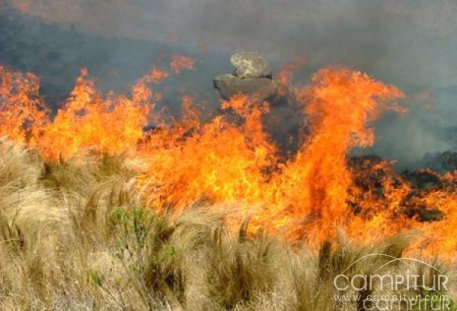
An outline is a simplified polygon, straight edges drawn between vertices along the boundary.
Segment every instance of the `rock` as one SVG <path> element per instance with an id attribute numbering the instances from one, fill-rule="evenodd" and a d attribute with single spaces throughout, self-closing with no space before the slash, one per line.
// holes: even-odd
<path id="1" fill-rule="evenodd" d="M 226 74 L 215 77 L 213 80 L 214 87 L 218 90 L 221 96 L 224 100 L 228 100 L 233 96 L 237 94 L 245 94 L 249 96 L 257 97 L 260 101 L 266 100 L 275 96 L 278 90 L 278 86 L 276 82 L 268 78 L 248 78 L 242 79 L 232 74 Z"/>
<path id="2" fill-rule="evenodd" d="M 213 80 L 214 87 L 218 90 L 221 96 L 224 100 L 228 100 L 233 96 L 239 94 L 244 94 L 250 96 L 259 101 L 268 101 L 273 105 L 277 105 L 286 103 L 287 91 L 280 92 L 280 85 L 272 76 L 272 71 L 265 58 L 260 53 L 254 52 L 240 52 L 231 56 L 231 62 L 235 69 L 234 74 L 226 74 L 217 76 Z"/>
<path id="3" fill-rule="evenodd" d="M 272 71 L 269 65 L 264 56 L 259 53 L 255 52 L 240 52 L 232 55 L 230 60 L 235 69 L 234 75 L 241 79 L 252 78 L 261 78 L 263 77 L 271 79 L 272 75 Z"/>

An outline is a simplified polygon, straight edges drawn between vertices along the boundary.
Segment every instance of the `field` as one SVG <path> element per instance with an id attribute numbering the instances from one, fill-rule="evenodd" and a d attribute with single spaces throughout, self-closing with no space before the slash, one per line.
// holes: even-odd
<path id="1" fill-rule="evenodd" d="M 139 164 L 119 157 L 84 158 L 75 163 L 68 161 L 46 162 L 37 153 L 3 139 L 1 143 L 0 164 L 0 240 L 0 305 L 2 310 L 366 310 L 361 307 L 364 300 L 375 292 L 347 290 L 344 294 L 358 294 L 357 301 L 342 302 L 335 299 L 334 277 L 366 254 L 380 253 L 399 258 L 413 236 L 409 235 L 397 236 L 375 247 L 354 247 L 341 235 L 337 241 L 323 243 L 319 251 L 311 251 L 302 243 L 288 244 L 266 234 L 247 235 L 248 220 L 236 228 L 227 225 L 230 211 L 205 202 L 197 202 L 178 216 L 165 212 L 157 215 L 154 210 L 141 207 L 140 193 L 132 186 Z M 352 265 L 349 274 L 369 274 L 389 260 L 380 256 Z M 417 291 L 407 291 L 405 295 L 428 295 L 425 290 L 418 287 Z M 423 273 L 433 274 L 432 270 L 414 266 Z M 395 263 L 394 268 L 402 273 L 404 266 Z"/>

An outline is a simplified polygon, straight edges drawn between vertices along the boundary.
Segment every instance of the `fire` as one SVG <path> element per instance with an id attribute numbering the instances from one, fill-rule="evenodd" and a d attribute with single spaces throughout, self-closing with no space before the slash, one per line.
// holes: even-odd
<path id="1" fill-rule="evenodd" d="M 43 154 L 52 159 L 60 158 L 67 159 L 82 150 L 92 149 L 98 152 L 110 154 L 116 154 L 131 151 L 136 148 L 138 141 L 143 138 L 143 129 L 148 123 L 147 116 L 153 105 L 151 101 L 154 94 L 144 85 L 149 81 L 157 81 L 155 76 L 141 78 L 133 88 L 131 97 L 109 95 L 104 99 L 94 86 L 94 81 L 89 79 L 87 70 L 83 69 L 80 77 L 76 80 L 76 85 L 64 107 L 59 110 L 54 120 L 41 128 L 40 135 L 35 138 L 32 144 Z"/>
<path id="2" fill-rule="evenodd" d="M 23 74 L 0 66 L 0 125 L 0 136 L 8 136 L 12 139 L 24 143 L 31 136 L 35 135 L 38 129 L 42 127 L 47 121 L 47 110 L 39 95 L 39 82 L 37 77 L 32 74 Z"/>
<path id="3" fill-rule="evenodd" d="M 399 90 L 376 81 L 364 74 L 343 69 L 325 69 L 317 73 L 312 80 L 312 84 L 301 91 L 302 100 L 306 102 L 306 112 L 310 119 L 313 135 L 309 142 L 302 146 L 294 159 L 284 162 L 277 154 L 277 148 L 271 141 L 262 126 L 261 117 L 268 112 L 268 106 L 243 96 L 237 96 L 222 104 L 223 109 L 231 109 L 242 118 L 241 124 L 231 123 L 219 116 L 207 124 L 190 127 L 194 130 L 184 137 L 186 121 L 170 129 L 163 140 L 170 144 L 151 147 L 149 179 L 160 187 L 155 190 L 158 205 L 171 202 L 182 208 L 203 197 L 216 202 L 236 201 L 245 202 L 247 214 L 251 205 L 260 206 L 260 210 L 252 215 L 253 227 L 268 224 L 278 227 L 298 219 L 315 219 L 314 224 L 305 226 L 293 225 L 286 230 L 296 237 L 306 234 L 322 239 L 335 232 L 338 226 L 345 225 L 344 219 L 349 215 L 347 191 L 352 184 L 352 178 L 346 162 L 347 151 L 353 146 L 366 146 L 372 144 L 374 137 L 372 131 L 367 125 L 387 109 L 401 109 L 390 101 L 403 95 Z"/>
<path id="4" fill-rule="evenodd" d="M 373 144 L 374 140 L 373 130 L 368 127 L 369 123 L 377 119 L 382 112 L 387 109 L 401 109 L 396 105 L 391 103 L 392 99 L 403 97 L 402 93 L 396 88 L 387 86 L 359 72 L 352 72 L 346 69 L 324 69 L 313 76 L 310 87 L 305 90 L 303 96 L 307 103 L 305 111 L 311 120 L 312 137 L 309 143 L 303 146 L 294 160 L 290 162 L 285 170 L 282 183 L 287 185 L 285 191 L 294 206 L 294 214 L 303 215 L 310 214 L 319 219 L 323 219 L 327 221 L 324 227 L 330 228 L 344 223 L 348 217 L 347 198 L 347 191 L 352 184 L 352 177 L 347 165 L 346 155 L 349 149 L 356 146 L 368 146 Z"/>
<path id="5" fill-rule="evenodd" d="M 190 57 L 176 54 L 171 57 L 170 65 L 171 69 L 175 74 L 179 74 L 181 72 L 185 70 L 191 70 L 195 69 L 195 65 L 194 60 Z"/>
<path id="6" fill-rule="evenodd" d="M 169 74 L 166 72 L 156 68 L 153 68 L 150 73 L 149 76 L 149 80 L 154 83 L 159 84 L 163 82 L 167 77 L 168 79 Z"/>
<path id="7" fill-rule="evenodd" d="M 168 77 L 169 73 L 155 68 L 135 82 L 130 95 L 101 94 L 84 68 L 70 96 L 53 119 L 38 93 L 39 82 L 36 76 L 0 67 L 0 133 L 37 151 L 48 160 L 68 159 L 89 151 L 95 156 L 99 154 L 123 155 L 142 159 L 146 164 L 146 169 L 138 173 L 137 185 L 143 192 L 145 205 L 159 210 L 171 207 L 176 214 L 201 199 L 217 204 L 230 204 L 237 207 L 239 219 L 250 217 L 251 231 L 266 230 L 292 240 L 303 239 L 313 244 L 335 236 L 340 230 L 359 243 L 372 243 L 406 230 L 421 229 L 424 237 L 418 240 L 415 250 L 423 249 L 428 255 L 456 251 L 457 243 L 450 233 L 457 219 L 456 175 L 435 175 L 444 186 L 438 189 L 414 189 L 406 179 L 394 171 L 388 162 L 370 157 L 349 161 L 347 154 L 352 147 L 372 146 L 375 137 L 371 126 L 386 110 L 405 111 L 395 101 L 405 96 L 400 90 L 376 80 L 363 73 L 343 68 L 325 68 L 314 74 L 309 84 L 295 89 L 295 97 L 303 106 L 311 133 L 292 157 L 284 158 L 264 127 L 262 117 L 270 112 L 269 103 L 242 95 L 235 96 L 221 105 L 223 113 L 208 121 L 203 122 L 191 96 L 182 97 L 182 117 L 172 122 L 154 108 L 161 98 L 160 94 L 150 89 Z M 174 56 L 170 66 L 172 74 L 194 67 L 194 62 L 185 57 Z M 423 213 L 436 213 L 437 222 L 422 222 L 417 218 L 424 217 Z M 152 120 L 157 127 L 152 130 L 145 130 Z M 434 211 L 435 206 L 444 216 Z"/>

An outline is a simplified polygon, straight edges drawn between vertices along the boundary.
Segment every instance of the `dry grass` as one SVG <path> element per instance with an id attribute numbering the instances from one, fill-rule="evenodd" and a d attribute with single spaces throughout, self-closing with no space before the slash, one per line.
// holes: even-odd
<path id="1" fill-rule="evenodd" d="M 133 187 L 135 172 L 120 158 L 87 159 L 72 163 L 45 163 L 38 156 L 6 141 L 0 141 L 0 310 L 364 310 L 354 302 L 346 303 L 335 301 L 334 277 L 362 256 L 376 252 L 400 257 L 408 242 L 408 237 L 402 236 L 372 248 L 355 248 L 341 238 L 337 243 L 324 243 L 319 254 L 308 252 L 304 246 L 294 248 L 274 238 L 266 236 L 251 237 L 246 235 L 244 225 L 237 231 L 230 230 L 225 224 L 226 211 L 197 204 L 178 217 L 167 215 L 158 216 L 151 210 L 142 209 Z M 370 273 L 386 259 L 373 258 L 354 265 L 347 273 Z M 371 293 L 361 292 L 362 299 Z"/>

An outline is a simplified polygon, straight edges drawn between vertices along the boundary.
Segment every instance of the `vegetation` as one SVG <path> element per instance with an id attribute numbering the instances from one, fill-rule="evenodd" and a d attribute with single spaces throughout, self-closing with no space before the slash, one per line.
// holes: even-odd
<path id="1" fill-rule="evenodd" d="M 372 292 L 360 290 L 356 301 L 341 301 L 335 298 L 334 277 L 344 271 L 350 275 L 371 273 L 387 260 L 378 258 L 356 262 L 366 254 L 380 253 L 399 258 L 410 239 L 405 236 L 396 237 L 382 245 L 370 248 L 353 247 L 342 238 L 337 242 L 326 242 L 318 253 L 308 251 L 304 245 L 290 245 L 268 235 L 252 236 L 246 233 L 247 221 L 236 230 L 226 224 L 228 212 L 204 202 L 197 203 L 178 216 L 165 211 L 159 215 L 152 209 L 143 208 L 134 184 L 136 163 L 121 158 L 83 159 L 62 163 L 46 163 L 37 155 L 7 141 L 0 142 L 0 310 L 365 310 L 362 303 Z M 418 291 L 407 295 L 425 294 Z"/>

